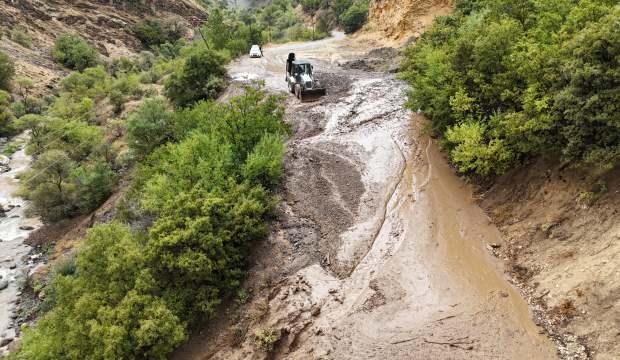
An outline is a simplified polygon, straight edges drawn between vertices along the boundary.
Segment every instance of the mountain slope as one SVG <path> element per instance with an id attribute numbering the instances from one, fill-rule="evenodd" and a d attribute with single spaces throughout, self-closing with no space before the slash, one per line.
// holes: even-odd
<path id="1" fill-rule="evenodd" d="M 63 0 L 42 1 L 38 0 L 22 0 L 15 2 L 0 2 L 0 28 L 4 34 L 16 29 L 33 39 L 29 49 L 13 41 L 7 36 L 0 37 L 0 50 L 5 52 L 16 60 L 18 75 L 28 77 L 34 80 L 39 92 L 44 92 L 46 87 L 51 88 L 64 73 L 63 69 L 53 63 L 50 50 L 57 35 L 68 32 L 77 33 L 96 46 L 97 50 L 106 57 L 126 55 L 139 50 L 141 46 L 139 40 L 132 35 L 131 27 L 140 20 L 151 16 L 162 17 L 180 17 L 190 25 L 196 25 L 206 18 L 206 12 L 194 0 L 175 0 L 167 1 L 159 0 L 143 1 L 138 4 L 127 5 L 125 2 L 98 0 L 73 1 Z"/>

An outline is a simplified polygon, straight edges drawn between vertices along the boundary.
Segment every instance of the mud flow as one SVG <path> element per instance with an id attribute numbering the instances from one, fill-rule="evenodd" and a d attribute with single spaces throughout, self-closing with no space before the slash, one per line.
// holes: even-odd
<path id="1" fill-rule="evenodd" d="M 551 359 L 557 357 L 551 343 L 532 322 L 527 305 L 502 275 L 486 250 L 487 244 L 501 243 L 500 234 L 474 202 L 471 191 L 450 169 L 434 144 L 423 133 L 424 119 L 404 108 L 407 86 L 391 74 L 358 70 L 359 66 L 341 66 L 349 61 L 363 58 L 366 51 L 341 35 L 324 41 L 267 48 L 263 59 L 242 59 L 233 64 L 229 72 L 236 81 L 264 80 L 268 91 L 286 93 L 284 73 L 286 56 L 290 51 L 313 63 L 319 79 L 328 89 L 328 95 L 315 103 L 300 103 L 289 93 L 286 101 L 287 117 L 294 131 L 285 160 L 285 176 L 278 220 L 267 251 L 259 256 L 248 280 L 249 284 L 263 283 L 267 273 L 272 275 L 266 285 L 254 286 L 253 299 L 234 320 L 195 338 L 176 354 L 178 359 L 237 359 L 262 358 L 267 355 L 256 347 L 255 331 L 272 328 L 278 339 L 269 357 L 286 359 Z"/>

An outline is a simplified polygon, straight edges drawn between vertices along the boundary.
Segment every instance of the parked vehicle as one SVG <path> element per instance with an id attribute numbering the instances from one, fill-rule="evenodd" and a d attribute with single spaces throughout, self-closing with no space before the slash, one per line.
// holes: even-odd
<path id="1" fill-rule="evenodd" d="M 261 47 L 258 45 L 252 45 L 251 49 L 249 54 L 250 58 L 260 58 L 263 56 Z"/>

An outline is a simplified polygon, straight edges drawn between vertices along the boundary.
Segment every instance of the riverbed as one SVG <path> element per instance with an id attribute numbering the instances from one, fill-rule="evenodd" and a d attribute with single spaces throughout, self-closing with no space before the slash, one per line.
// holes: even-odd
<path id="1" fill-rule="evenodd" d="M 20 294 L 20 287 L 28 272 L 34 265 L 31 260 L 25 258 L 33 249 L 24 243 L 30 232 L 40 227 L 42 223 L 36 218 L 30 218 L 26 216 L 27 201 L 15 194 L 19 188 L 18 174 L 28 169 L 32 158 L 27 155 L 23 146 L 28 137 L 26 133 L 13 138 L 13 142 L 21 143 L 19 150 L 7 158 L 2 158 L 9 169 L 3 167 L 4 172 L 0 173 L 0 205 L 4 211 L 0 216 L 0 288 L 4 288 L 0 292 L 0 345 L 8 345 L 15 337 L 14 311 Z M 0 153 L 6 148 L 8 144 L 0 145 Z"/>

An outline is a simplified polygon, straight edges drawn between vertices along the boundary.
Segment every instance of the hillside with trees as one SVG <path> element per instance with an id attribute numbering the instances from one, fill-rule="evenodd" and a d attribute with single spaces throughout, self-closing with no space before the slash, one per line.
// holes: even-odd
<path id="1" fill-rule="evenodd" d="M 486 175 L 500 174 L 529 158 L 554 153 L 566 164 L 592 166 L 601 172 L 615 167 L 620 157 L 620 133 L 618 129 L 618 87 L 620 79 L 617 44 L 620 40 L 618 29 L 619 9 L 614 1 L 512 1 L 495 0 L 490 1 L 457 1 L 454 14 L 440 18 L 415 46 L 408 50 L 403 77 L 412 84 L 409 103 L 410 108 L 423 111 L 430 118 L 434 133 L 442 136 L 444 145 L 460 171 Z"/>

